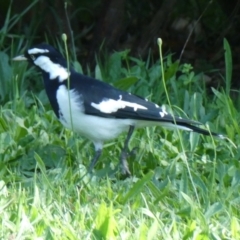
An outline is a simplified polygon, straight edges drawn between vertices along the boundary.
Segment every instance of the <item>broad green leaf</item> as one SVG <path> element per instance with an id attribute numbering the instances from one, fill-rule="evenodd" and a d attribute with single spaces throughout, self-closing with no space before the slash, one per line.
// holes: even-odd
<path id="1" fill-rule="evenodd" d="M 124 204 L 135 196 L 139 194 L 140 194 L 140 193 L 143 189 L 144 185 L 150 181 L 154 174 L 154 172 L 150 171 L 151 172 L 147 172 L 149 173 L 145 175 L 142 179 L 138 180 L 128 192 L 123 198 L 122 203 L 123 201 L 123 205 Z"/>
<path id="2" fill-rule="evenodd" d="M 206 219 L 208 219 L 208 220 L 217 213 L 218 213 L 223 210 L 224 210 L 224 209 L 223 205 L 219 202 L 216 202 L 210 206 L 207 210 L 204 215 L 205 215 Z"/>
<path id="3" fill-rule="evenodd" d="M 118 88 L 122 90 L 126 90 L 125 91 L 127 90 L 139 80 L 135 77 L 126 77 L 128 78 L 124 78 L 119 80 L 114 83 L 114 87 Z"/>
<path id="4" fill-rule="evenodd" d="M 224 43 L 224 47 L 225 53 L 224 51 L 225 63 L 225 68 L 226 68 L 225 72 L 225 76 L 226 90 L 227 95 L 229 95 L 230 91 L 232 76 L 232 55 L 230 46 L 226 38 L 225 37 L 223 41 Z"/>
<path id="5" fill-rule="evenodd" d="M 105 204 L 107 203 L 102 202 L 97 212 L 97 215 L 95 221 L 96 227 L 95 232 L 96 236 L 97 236 L 104 239 L 116 239 L 115 235 L 117 231 L 117 224 L 115 219 L 114 216 L 116 213 L 116 209 L 114 212 L 112 205 L 112 203 L 109 207 Z"/>

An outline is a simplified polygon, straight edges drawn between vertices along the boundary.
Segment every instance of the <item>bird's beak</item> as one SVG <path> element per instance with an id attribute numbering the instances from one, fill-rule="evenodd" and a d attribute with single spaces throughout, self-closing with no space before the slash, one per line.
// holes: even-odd
<path id="1" fill-rule="evenodd" d="M 27 59 L 24 55 L 20 55 L 20 56 L 15 57 L 11 60 L 16 61 L 26 61 Z"/>

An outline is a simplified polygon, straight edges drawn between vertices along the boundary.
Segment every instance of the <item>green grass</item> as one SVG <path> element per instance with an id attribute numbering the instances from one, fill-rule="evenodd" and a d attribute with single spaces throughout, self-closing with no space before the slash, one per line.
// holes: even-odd
<path id="1" fill-rule="evenodd" d="M 162 106 L 162 102 L 171 110 L 166 98 L 168 94 L 172 110 L 180 115 L 201 121 L 212 130 L 228 135 L 229 140 L 224 140 L 201 136 L 191 133 L 172 131 L 160 128 L 149 128 L 136 130 L 130 143 L 130 150 L 136 149 L 129 159 L 129 166 L 133 174 L 133 178 L 121 179 L 118 169 L 118 158 L 126 135 L 122 134 L 119 138 L 105 144 L 104 152 L 91 177 L 86 173 L 86 169 L 93 155 L 92 145 L 86 140 L 66 129 L 57 121 L 43 91 L 37 90 L 43 88 L 41 77 L 32 68 L 27 69 L 25 64 L 20 65 L 3 60 L 8 71 L 2 72 L 0 78 L 5 87 L 2 91 L 0 118 L 0 239 L 162 239 L 240 239 L 240 166 L 239 101 L 240 97 L 230 98 L 230 73 L 226 74 L 226 89 L 212 89 L 212 94 L 207 94 L 203 82 L 204 74 L 195 74 L 190 64 L 181 65 L 177 62 L 173 62 L 170 55 L 164 58 L 163 63 L 167 93 L 164 90 L 160 62 L 153 63 L 150 58 L 145 62 L 130 56 L 128 51 L 114 53 L 103 63 L 98 61 L 94 75 L 120 88 L 148 98 Z M 228 72 L 231 61 L 226 59 Z M 230 52 L 230 48 L 225 41 L 225 48 Z M 226 53 L 225 58 L 232 56 Z M 31 86 L 37 84 L 37 89 Z M 33 83 L 32 78 L 37 79 Z"/>

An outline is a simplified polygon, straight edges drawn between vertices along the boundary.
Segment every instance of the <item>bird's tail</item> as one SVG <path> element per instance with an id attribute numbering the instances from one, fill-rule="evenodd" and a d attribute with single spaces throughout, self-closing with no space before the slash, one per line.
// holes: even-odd
<path id="1" fill-rule="evenodd" d="M 199 126 L 203 124 L 201 123 L 187 119 L 180 118 L 178 117 L 174 117 L 176 118 L 169 119 L 164 121 L 158 122 L 159 125 L 165 127 L 169 129 L 181 129 L 187 131 L 191 131 L 204 135 L 217 137 L 225 140 L 226 136 L 211 131 L 200 127 Z"/>
<path id="2" fill-rule="evenodd" d="M 197 126 L 195 125 L 200 125 L 200 123 L 192 121 L 189 121 L 189 123 L 185 123 L 176 121 L 176 122 L 175 126 L 180 129 L 185 129 L 183 130 L 191 131 L 201 134 L 209 136 L 219 137 L 217 138 L 225 139 L 226 137 L 224 135 L 213 132 L 209 130 L 204 129 Z"/>

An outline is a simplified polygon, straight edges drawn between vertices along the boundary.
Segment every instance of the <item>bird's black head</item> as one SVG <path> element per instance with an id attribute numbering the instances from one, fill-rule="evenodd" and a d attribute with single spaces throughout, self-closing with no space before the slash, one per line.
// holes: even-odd
<path id="1" fill-rule="evenodd" d="M 62 81 L 67 79 L 69 75 L 69 73 L 67 70 L 67 63 L 63 56 L 53 47 L 45 43 L 44 43 L 33 46 L 25 51 L 24 55 L 19 56 L 14 58 L 13 60 L 17 61 L 26 60 L 30 62 L 39 68 L 44 73 L 48 75 L 49 79 L 49 80 L 53 80 L 58 79 L 56 80 Z"/>

